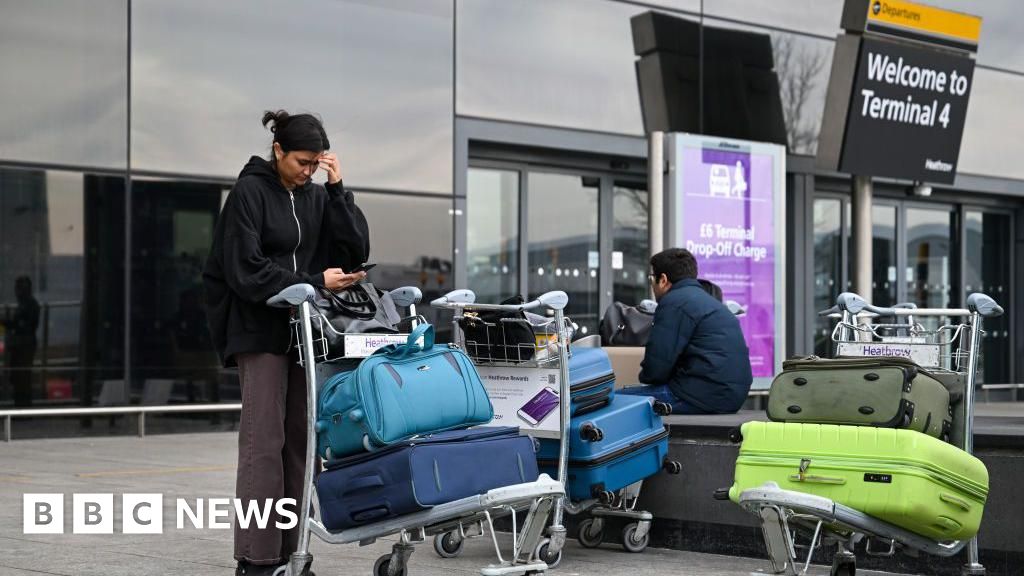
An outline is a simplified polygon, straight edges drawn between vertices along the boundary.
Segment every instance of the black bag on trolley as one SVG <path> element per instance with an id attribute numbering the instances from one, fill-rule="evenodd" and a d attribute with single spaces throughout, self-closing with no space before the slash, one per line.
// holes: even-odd
<path id="1" fill-rule="evenodd" d="M 358 283 L 336 292 L 321 287 L 317 289 L 319 297 L 314 305 L 317 309 L 317 313 L 323 318 L 322 335 L 331 347 L 340 343 L 344 333 L 399 333 L 398 326 L 401 318 L 393 301 L 388 293 L 380 291 L 371 283 Z M 313 321 L 312 325 L 315 339 L 321 335 L 321 324 Z"/>
<path id="2" fill-rule="evenodd" d="M 464 313 L 458 322 L 464 336 L 467 353 L 473 358 L 494 361 L 518 362 L 532 360 L 536 352 L 537 338 L 531 323 L 524 312 L 483 311 L 471 313 Z M 502 301 L 501 305 L 519 305 L 525 303 L 521 294 Z"/>

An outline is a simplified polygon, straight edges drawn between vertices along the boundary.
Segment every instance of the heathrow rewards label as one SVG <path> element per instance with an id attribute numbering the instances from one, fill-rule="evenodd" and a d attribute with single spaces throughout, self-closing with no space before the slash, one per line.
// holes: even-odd
<path id="1" fill-rule="evenodd" d="M 920 366 L 927 367 L 939 367 L 939 346 L 935 344 L 905 343 L 861 343 L 857 342 L 851 343 L 843 342 L 838 345 L 838 356 L 877 357 L 898 357 L 910 359 Z"/>

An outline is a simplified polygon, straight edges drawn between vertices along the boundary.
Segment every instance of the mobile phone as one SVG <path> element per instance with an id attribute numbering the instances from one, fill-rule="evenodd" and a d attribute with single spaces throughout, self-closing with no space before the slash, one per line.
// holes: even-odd
<path id="1" fill-rule="evenodd" d="M 374 263 L 364 263 L 349 272 L 351 274 L 361 272 L 367 272 L 373 268 L 378 264 Z"/>
<path id="2" fill-rule="evenodd" d="M 552 411 L 559 406 L 559 395 L 552 387 L 545 387 L 530 400 L 519 409 L 517 413 L 520 418 L 532 426 L 536 426 L 544 420 Z"/>

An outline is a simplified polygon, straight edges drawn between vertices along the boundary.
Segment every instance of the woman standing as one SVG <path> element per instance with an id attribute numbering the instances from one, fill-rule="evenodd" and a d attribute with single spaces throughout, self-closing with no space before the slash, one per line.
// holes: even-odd
<path id="1" fill-rule="evenodd" d="M 242 396 L 236 493 L 245 508 L 290 497 L 301 503 L 306 457 L 306 394 L 304 373 L 289 350 L 291 342 L 288 311 L 265 306 L 266 300 L 288 286 L 303 282 L 337 291 L 364 279 L 365 273 L 345 274 L 368 259 L 369 235 L 365 217 L 354 202 L 352 193 L 343 188 L 338 156 L 329 152 L 330 144 L 320 120 L 311 114 L 265 113 L 262 124 L 274 134 L 269 161 L 254 155 L 242 170 L 227 199 L 215 229 L 213 245 L 204 272 L 208 321 L 215 345 L 225 366 L 238 365 Z M 296 550 L 300 528 L 277 530 L 273 514 L 265 529 L 258 529 L 253 521 L 245 530 L 236 521 L 234 557 L 238 562 L 237 575 L 270 574 Z M 311 176 L 320 168 L 327 173 L 327 186 L 311 183 Z"/>

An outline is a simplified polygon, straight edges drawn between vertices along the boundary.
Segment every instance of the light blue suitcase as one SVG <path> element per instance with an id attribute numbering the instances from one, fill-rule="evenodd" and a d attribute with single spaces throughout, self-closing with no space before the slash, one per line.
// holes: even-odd
<path id="1" fill-rule="evenodd" d="M 577 501 L 600 497 L 602 492 L 613 492 L 656 474 L 665 467 L 674 465 L 667 462 L 669 433 L 665 428 L 660 417 L 654 410 L 652 398 L 644 396 L 616 395 L 608 406 L 571 420 L 569 443 L 569 465 L 566 489 L 570 499 Z M 541 471 L 555 477 L 557 472 L 558 444 L 556 440 L 542 439 L 537 459 Z"/>
<path id="2" fill-rule="evenodd" d="M 462 350 L 444 345 L 434 347 L 434 328 L 428 324 L 422 324 L 412 331 L 406 344 L 386 346 L 362 361 L 356 370 L 336 375 L 325 383 L 320 394 L 316 427 L 320 455 L 328 461 L 367 450 L 374 450 L 422 435 L 488 423 L 493 417 L 493 408 L 474 365 Z M 422 348 L 416 341 L 423 337 Z"/>

